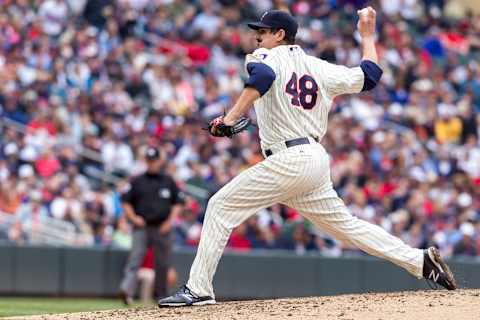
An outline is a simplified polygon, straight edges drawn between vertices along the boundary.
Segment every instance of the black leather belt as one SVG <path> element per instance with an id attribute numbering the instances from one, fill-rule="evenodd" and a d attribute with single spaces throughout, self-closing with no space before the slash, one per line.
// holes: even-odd
<path id="1" fill-rule="evenodd" d="M 285 141 L 285 144 L 287 148 L 289 148 L 294 146 L 306 144 L 310 144 L 310 142 L 308 138 L 304 137 L 300 138 L 298 138 L 290 140 Z M 265 152 L 266 157 L 268 157 L 272 155 L 274 153 L 270 150 L 272 149 L 267 149 Z M 318 142 L 318 139 L 316 138 L 313 139 Z"/>

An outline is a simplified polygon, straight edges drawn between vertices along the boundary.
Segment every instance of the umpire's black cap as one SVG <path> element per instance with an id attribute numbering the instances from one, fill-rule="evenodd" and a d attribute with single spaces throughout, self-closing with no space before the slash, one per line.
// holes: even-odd
<path id="1" fill-rule="evenodd" d="M 151 147 L 148 147 L 145 153 L 145 155 L 147 160 L 152 161 L 160 158 L 160 153 L 158 149 L 150 146 Z"/>
<path id="2" fill-rule="evenodd" d="M 247 25 L 252 29 L 257 30 L 261 28 L 266 28 L 270 29 L 274 28 L 279 29 L 283 29 L 288 37 L 294 38 L 297 32 L 298 28 L 298 24 L 296 20 L 292 15 L 287 12 L 280 10 L 271 10 L 264 13 L 261 18 L 259 22 L 248 23 Z"/>

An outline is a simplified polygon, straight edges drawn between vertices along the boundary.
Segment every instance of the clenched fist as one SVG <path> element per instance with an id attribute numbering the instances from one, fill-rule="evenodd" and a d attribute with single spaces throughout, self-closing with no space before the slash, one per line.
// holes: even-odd
<path id="1" fill-rule="evenodd" d="M 376 16 L 376 11 L 371 7 L 369 6 L 367 7 L 357 11 L 358 17 L 359 15 L 359 20 L 357 26 L 359 32 L 362 38 L 370 37 L 374 36 L 375 32 Z"/>

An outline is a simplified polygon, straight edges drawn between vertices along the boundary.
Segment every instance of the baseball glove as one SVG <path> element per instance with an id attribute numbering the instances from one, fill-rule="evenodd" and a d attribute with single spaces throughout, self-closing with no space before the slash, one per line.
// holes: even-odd
<path id="1" fill-rule="evenodd" d="M 232 138 L 236 134 L 245 130 L 252 124 L 251 119 L 245 117 L 241 117 L 241 118 L 237 120 L 235 124 L 231 126 L 227 125 L 223 122 L 223 116 L 219 116 L 208 123 L 208 128 L 206 128 L 212 136 L 219 137 L 227 137 Z"/>

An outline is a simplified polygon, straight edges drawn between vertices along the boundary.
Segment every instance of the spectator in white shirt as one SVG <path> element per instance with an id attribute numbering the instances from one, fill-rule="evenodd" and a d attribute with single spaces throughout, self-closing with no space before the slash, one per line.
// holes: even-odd
<path id="1" fill-rule="evenodd" d="M 75 198 L 73 190 L 69 188 L 65 188 L 60 196 L 56 197 L 51 204 L 51 213 L 55 218 L 73 222 L 81 221 L 83 217 L 82 206 L 81 202 L 76 198 Z"/>
<path id="2" fill-rule="evenodd" d="M 41 5 L 39 9 L 39 13 L 42 23 L 43 31 L 47 34 L 51 36 L 55 36 L 59 35 L 62 31 L 68 20 L 68 8 L 64 0 L 47 0 Z"/>
<path id="3" fill-rule="evenodd" d="M 129 173 L 134 163 L 133 154 L 131 149 L 129 145 L 123 142 L 118 135 L 113 135 L 113 139 L 109 139 L 102 145 L 101 152 L 103 162 L 106 170 L 110 172 L 117 171 L 122 171 L 126 173 Z"/>

